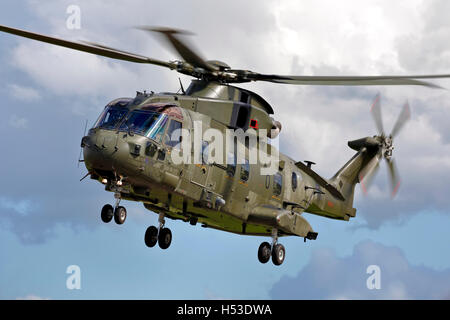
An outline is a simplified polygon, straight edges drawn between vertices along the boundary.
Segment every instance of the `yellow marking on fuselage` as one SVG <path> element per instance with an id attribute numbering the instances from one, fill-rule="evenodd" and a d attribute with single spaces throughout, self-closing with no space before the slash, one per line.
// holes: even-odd
<path id="1" fill-rule="evenodd" d="M 242 181 L 239 181 L 239 183 L 247 187 L 248 187 L 248 184 Z"/>

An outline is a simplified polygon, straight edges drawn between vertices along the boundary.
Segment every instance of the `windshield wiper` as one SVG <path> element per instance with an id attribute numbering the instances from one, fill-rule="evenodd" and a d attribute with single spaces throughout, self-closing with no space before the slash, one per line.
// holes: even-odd
<path id="1" fill-rule="evenodd" d="M 128 135 L 133 136 L 134 136 L 134 133 L 132 129 L 134 126 L 134 124 L 131 124 L 129 127 L 126 122 L 127 121 L 123 122 L 121 126 L 119 127 L 117 132 L 121 131 L 120 130 L 120 127 L 124 126 L 126 127 L 126 131 Z"/>

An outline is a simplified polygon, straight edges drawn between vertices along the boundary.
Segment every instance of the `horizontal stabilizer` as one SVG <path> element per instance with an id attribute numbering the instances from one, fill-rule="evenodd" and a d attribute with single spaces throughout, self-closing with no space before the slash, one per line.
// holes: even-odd
<path id="1" fill-rule="evenodd" d="M 346 201 L 344 197 L 339 190 L 338 190 L 331 184 L 315 172 L 309 167 L 302 162 L 300 161 L 295 163 L 296 166 L 311 177 L 322 187 L 327 191 L 334 197 L 342 201 Z"/>

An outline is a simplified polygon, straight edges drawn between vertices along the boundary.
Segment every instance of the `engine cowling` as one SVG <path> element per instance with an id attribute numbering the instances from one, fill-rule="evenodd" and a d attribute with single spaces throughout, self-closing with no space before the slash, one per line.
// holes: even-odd
<path id="1" fill-rule="evenodd" d="M 281 132 L 282 126 L 280 122 L 276 120 L 272 119 L 272 126 L 271 130 L 269 130 L 267 134 L 268 138 L 273 139 L 275 139 L 279 134 Z"/>

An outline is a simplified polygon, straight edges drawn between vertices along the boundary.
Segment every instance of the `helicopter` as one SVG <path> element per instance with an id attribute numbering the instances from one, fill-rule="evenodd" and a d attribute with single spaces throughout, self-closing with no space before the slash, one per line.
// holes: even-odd
<path id="1" fill-rule="evenodd" d="M 302 214 L 309 213 L 332 219 L 347 221 L 357 216 L 353 206 L 355 187 L 359 182 L 366 193 L 382 159 L 387 162 L 392 195 L 398 191 L 400 180 L 393 157 L 393 141 L 410 117 L 409 103 L 405 104 L 390 134 L 385 133 L 382 122 L 380 96 L 377 95 L 370 109 L 378 132 L 375 136 L 349 141 L 348 146 L 357 152 L 329 179 L 324 178 L 311 168 L 315 162 L 295 160 L 281 153 L 271 143 L 280 135 L 282 124 L 273 118 L 274 110 L 266 100 L 256 93 L 234 84 L 262 81 L 280 84 L 356 86 L 377 85 L 413 85 L 441 88 L 425 79 L 449 78 L 450 75 L 378 76 L 298 76 L 257 73 L 249 70 L 233 69 L 225 63 L 217 60 L 206 60 L 182 39 L 188 32 L 167 28 L 145 26 L 138 28 L 162 36 L 183 59 L 168 62 L 86 41 L 76 42 L 0 25 L 0 31 L 51 44 L 118 60 L 164 67 L 194 78 L 188 88 L 176 93 L 137 92 L 135 97 L 123 97 L 115 99 L 106 105 L 95 123 L 81 141 L 84 164 L 88 172 L 81 180 L 89 177 L 103 185 L 106 191 L 114 193 L 115 204 L 104 204 L 99 215 L 106 224 L 113 220 L 120 225 L 126 221 L 127 211 L 120 200 L 142 202 L 145 208 L 158 215 L 158 226 L 148 226 L 143 240 L 148 247 L 169 248 L 172 242 L 172 232 L 166 225 L 166 219 L 179 220 L 204 227 L 237 234 L 270 237 L 271 242 L 263 241 L 258 249 L 257 257 L 262 264 L 271 260 L 277 267 L 285 261 L 286 251 L 279 238 L 287 236 L 296 236 L 308 240 L 316 240 L 318 235 Z M 255 161 L 255 154 L 271 161 Z M 224 143 L 214 144 L 225 136 Z"/>

